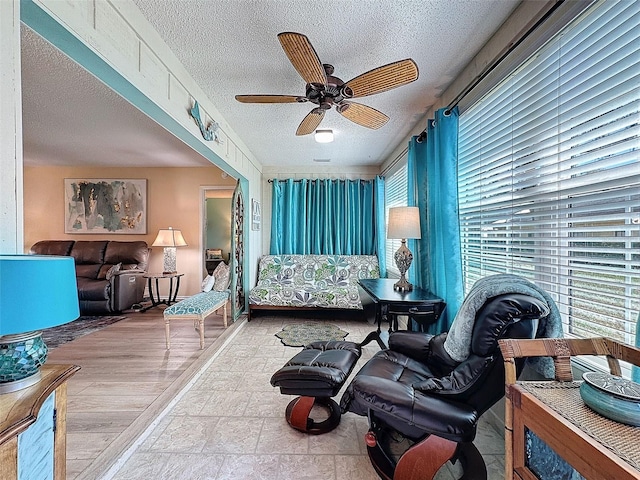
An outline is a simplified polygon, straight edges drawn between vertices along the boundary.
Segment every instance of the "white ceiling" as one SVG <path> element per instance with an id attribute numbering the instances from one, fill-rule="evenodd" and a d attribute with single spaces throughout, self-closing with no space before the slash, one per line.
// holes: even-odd
<path id="1" fill-rule="evenodd" d="M 380 165 L 421 121 L 431 105 L 521 1 L 514 0 L 133 0 L 255 157 L 265 166 L 315 166 L 313 159 L 330 159 L 333 166 Z M 203 165 L 207 162 L 81 69 L 23 27 L 23 109 L 26 164 L 95 165 L 132 166 Z M 312 136 L 295 137 L 296 127 L 313 106 L 309 103 L 267 105 L 238 103 L 235 94 L 273 94 L 304 95 L 304 82 L 285 56 L 276 35 L 284 30 L 306 34 L 322 62 L 333 64 L 336 76 L 346 81 L 378 66 L 412 57 L 421 72 L 418 81 L 384 93 L 357 100 L 387 114 L 391 120 L 378 131 L 353 124 L 333 110 L 327 113 L 320 127 L 333 129 L 336 137 L 332 144 L 316 144 Z"/>

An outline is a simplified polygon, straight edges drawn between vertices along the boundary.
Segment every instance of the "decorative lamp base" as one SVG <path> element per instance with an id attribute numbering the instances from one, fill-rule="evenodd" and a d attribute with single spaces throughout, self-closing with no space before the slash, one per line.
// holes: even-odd
<path id="1" fill-rule="evenodd" d="M 163 274 L 170 274 L 177 273 L 176 260 L 176 247 L 164 247 L 163 254 Z"/>
<path id="2" fill-rule="evenodd" d="M 394 255 L 394 259 L 401 275 L 399 281 L 394 284 L 394 289 L 400 291 L 411 291 L 413 288 L 412 284 L 408 282 L 405 275 L 411 264 L 413 259 L 413 256 L 411 252 L 406 246 L 406 239 L 402 239 L 400 248 L 396 252 Z"/>
<path id="3" fill-rule="evenodd" d="M 40 368 L 47 360 L 47 348 L 41 336 L 41 332 L 37 331 L 23 334 L 5 335 L 0 337 L 0 394 L 16 391 L 33 385 L 40 380 Z"/>

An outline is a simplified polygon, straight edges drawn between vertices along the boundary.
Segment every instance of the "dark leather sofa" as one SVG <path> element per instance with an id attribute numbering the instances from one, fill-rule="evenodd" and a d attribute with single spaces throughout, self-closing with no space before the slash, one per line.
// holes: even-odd
<path id="1" fill-rule="evenodd" d="M 45 240 L 32 245 L 29 254 L 73 256 L 75 263 L 80 311 L 81 315 L 108 314 L 120 312 L 143 300 L 145 284 L 144 274 L 148 269 L 149 247 L 145 241 L 122 242 L 118 241 L 101 241 Z"/>

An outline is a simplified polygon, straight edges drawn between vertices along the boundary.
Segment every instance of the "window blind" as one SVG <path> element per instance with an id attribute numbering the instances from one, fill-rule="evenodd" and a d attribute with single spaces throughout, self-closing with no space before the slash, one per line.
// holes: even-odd
<path id="1" fill-rule="evenodd" d="M 407 206 L 408 198 L 408 186 L 406 153 L 403 160 L 403 165 L 395 172 L 385 179 L 385 226 L 388 225 L 389 208 L 403 206 Z M 386 255 L 386 265 L 387 271 L 392 273 L 399 277 L 400 273 L 394 259 L 394 255 L 402 243 L 400 239 L 386 239 L 385 247 Z"/>
<path id="2" fill-rule="evenodd" d="M 560 309 L 567 336 L 608 336 L 633 345 L 635 338 L 635 324 L 640 306 L 640 48 L 640 2 L 599 1 L 574 20 L 524 64 L 460 117 L 459 150 L 459 194 L 463 267 L 466 290 L 479 278 L 496 273 L 514 273 L 526 277 L 552 294 Z"/>

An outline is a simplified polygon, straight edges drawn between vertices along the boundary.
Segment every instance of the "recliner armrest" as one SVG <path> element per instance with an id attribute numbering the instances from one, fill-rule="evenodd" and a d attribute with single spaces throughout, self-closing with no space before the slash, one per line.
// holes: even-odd
<path id="1" fill-rule="evenodd" d="M 420 332 L 402 331 L 397 331 L 389 334 L 389 349 L 396 352 L 401 353 L 417 361 L 424 362 L 429 358 L 430 342 L 434 335 Z"/>
<path id="2" fill-rule="evenodd" d="M 448 375 L 439 378 L 435 377 L 413 384 L 414 389 L 418 390 L 424 393 L 454 396 L 463 393 L 473 385 L 477 381 L 483 378 L 482 374 L 486 369 L 494 360 L 494 356 L 483 357 L 472 355 L 469 358 L 460 364 Z"/>
<path id="3" fill-rule="evenodd" d="M 136 303 L 142 303 L 146 281 L 144 277 L 145 272 L 142 270 L 130 269 L 132 270 L 124 270 L 116 272 L 110 280 L 111 290 L 111 296 L 110 303 L 112 311 L 118 312 L 129 308 Z"/>

